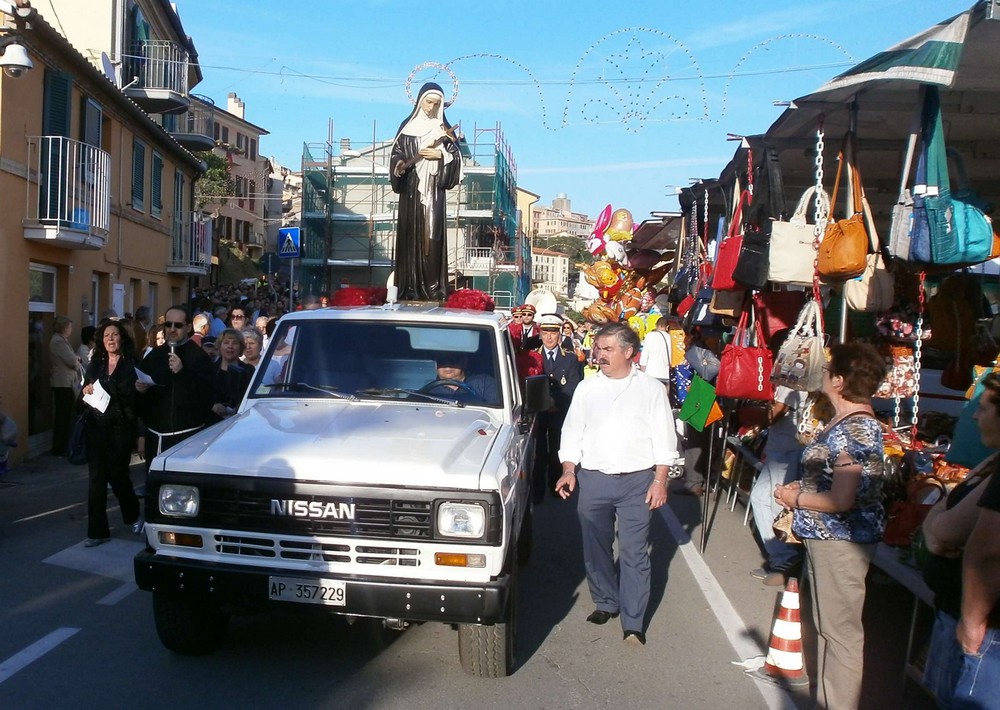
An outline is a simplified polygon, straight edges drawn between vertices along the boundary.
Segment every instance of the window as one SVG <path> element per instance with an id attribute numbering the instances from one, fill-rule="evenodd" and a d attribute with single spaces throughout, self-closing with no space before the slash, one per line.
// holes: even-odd
<path id="1" fill-rule="evenodd" d="M 29 312 L 55 312 L 56 288 L 56 268 L 37 264 L 29 264 Z"/>
<path id="2" fill-rule="evenodd" d="M 257 158 L 257 140 L 250 138 L 250 149 L 249 158 L 255 161 Z"/>
<path id="3" fill-rule="evenodd" d="M 221 141 L 224 145 L 229 143 L 229 128 L 225 126 L 221 126 Z"/>
<path id="4" fill-rule="evenodd" d="M 244 198 L 246 194 L 246 179 L 241 176 L 236 176 L 236 195 L 238 199 L 238 206 L 243 209 L 244 206 Z"/>
<path id="5" fill-rule="evenodd" d="M 150 212 L 153 217 L 160 217 L 162 212 L 162 185 L 163 163 L 162 156 L 154 152 L 152 156 L 151 181 L 151 201 Z"/>
<path id="6" fill-rule="evenodd" d="M 144 191 L 145 185 L 145 153 L 146 149 L 143 143 L 135 139 L 133 145 L 133 163 L 132 186 L 132 208 L 139 211 L 144 211 L 145 207 L 145 195 Z"/>
<path id="7" fill-rule="evenodd" d="M 255 203 L 256 185 L 256 181 L 250 179 L 249 184 L 249 209 L 251 212 L 255 211 Z"/>
<path id="8" fill-rule="evenodd" d="M 81 129 L 80 134 L 82 142 L 86 143 L 97 148 L 102 148 L 102 125 L 103 113 L 101 107 L 92 100 L 88 98 L 82 99 L 81 118 Z"/>
<path id="9" fill-rule="evenodd" d="M 221 132 L 221 127 L 219 123 L 214 123 L 214 138 L 216 142 L 220 142 Z"/>
<path id="10" fill-rule="evenodd" d="M 236 138 L 236 147 L 242 154 L 247 155 L 248 153 L 248 141 L 247 136 L 237 131 Z"/>

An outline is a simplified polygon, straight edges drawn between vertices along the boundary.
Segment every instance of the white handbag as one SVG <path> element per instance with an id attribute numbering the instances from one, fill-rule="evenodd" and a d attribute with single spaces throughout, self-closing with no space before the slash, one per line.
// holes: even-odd
<path id="1" fill-rule="evenodd" d="M 847 307 L 855 311 L 880 312 L 890 309 L 894 302 L 894 277 L 886 268 L 880 250 L 878 238 L 867 199 L 863 197 L 862 201 L 872 253 L 868 254 L 864 272 L 858 277 L 844 282 L 843 294 Z"/>
<path id="2" fill-rule="evenodd" d="M 771 225 L 768 280 L 777 283 L 801 285 L 812 285 L 817 251 L 814 246 L 815 238 L 815 225 L 807 223 L 806 214 L 813 205 L 816 187 L 812 186 L 804 192 L 789 222 L 774 221 Z M 824 216 L 830 213 L 830 197 L 825 191 L 821 191 L 821 211 Z"/>
<path id="3" fill-rule="evenodd" d="M 803 307 L 795 324 L 775 357 L 770 380 L 776 385 L 782 385 L 794 390 L 813 392 L 820 390 L 822 385 L 823 366 L 826 361 L 824 335 L 822 330 L 820 304 L 814 299 L 810 299 Z"/>

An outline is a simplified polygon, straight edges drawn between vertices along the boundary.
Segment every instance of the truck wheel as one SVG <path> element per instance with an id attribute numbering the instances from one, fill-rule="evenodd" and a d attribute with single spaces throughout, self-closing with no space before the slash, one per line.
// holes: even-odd
<path id="1" fill-rule="evenodd" d="M 517 562 L 519 566 L 528 564 L 530 560 L 533 548 L 533 508 L 529 502 L 529 507 L 524 517 L 517 541 Z"/>
<path id="2" fill-rule="evenodd" d="M 517 601 L 516 564 L 503 622 L 491 625 L 461 624 L 458 629 L 459 655 L 463 670 L 470 675 L 478 677 L 498 678 L 511 675 L 514 668 L 514 651 Z"/>
<path id="3" fill-rule="evenodd" d="M 229 622 L 229 615 L 223 612 L 214 604 L 194 601 L 178 596 L 153 592 L 153 608 L 156 631 L 161 642 L 166 648 L 178 653 L 188 655 L 203 655 L 214 651 L 221 641 Z"/>

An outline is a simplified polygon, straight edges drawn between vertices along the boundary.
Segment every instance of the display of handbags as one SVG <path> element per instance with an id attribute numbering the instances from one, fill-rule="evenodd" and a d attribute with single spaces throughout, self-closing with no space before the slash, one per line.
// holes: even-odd
<path id="1" fill-rule="evenodd" d="M 881 253 L 878 237 L 871 214 L 871 210 L 866 198 L 862 196 L 863 206 L 870 242 L 871 253 L 867 254 L 865 270 L 859 277 L 846 281 L 843 288 L 843 295 L 847 307 L 855 311 L 874 312 L 882 312 L 892 307 L 895 295 L 895 278 L 887 269 Z"/>
<path id="2" fill-rule="evenodd" d="M 742 286 L 735 281 L 733 274 L 737 264 L 743 240 L 742 227 L 742 216 L 743 206 L 751 200 L 748 191 L 743 191 L 740 196 L 728 228 L 727 237 L 719 243 L 712 278 L 711 286 L 715 291 L 734 290 L 743 290 Z"/>

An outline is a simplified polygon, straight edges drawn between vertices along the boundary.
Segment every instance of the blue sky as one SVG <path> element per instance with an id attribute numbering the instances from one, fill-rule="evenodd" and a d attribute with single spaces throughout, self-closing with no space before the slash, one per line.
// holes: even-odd
<path id="1" fill-rule="evenodd" d="M 639 222 L 652 210 L 676 210 L 675 186 L 687 186 L 691 178 L 716 177 L 737 147 L 726 135 L 762 133 L 781 113 L 771 102 L 804 95 L 853 64 L 971 6 L 972 0 L 816 0 L 811 2 L 741 1 L 620 0 L 616 2 L 495 0 L 481 3 L 432 3 L 407 0 L 289 0 L 261 5 L 240 0 L 175 0 L 186 30 L 194 38 L 205 79 L 194 90 L 224 106 L 228 92 L 236 92 L 246 102 L 246 119 L 271 132 L 261 143 L 261 152 L 299 170 L 303 143 L 323 143 L 332 119 L 334 143 L 349 137 L 356 143 L 390 138 L 410 108 L 405 89 L 410 75 L 414 93 L 425 80 L 439 81 L 450 95 L 457 78 L 459 95 L 447 115 L 472 140 L 476 128 L 493 128 L 499 123 L 516 160 L 518 185 L 541 196 L 542 205 L 564 191 L 575 209 L 594 216 L 607 204 L 630 210 Z M 451 74 L 434 67 L 413 71 L 428 62 L 447 66 Z"/>

